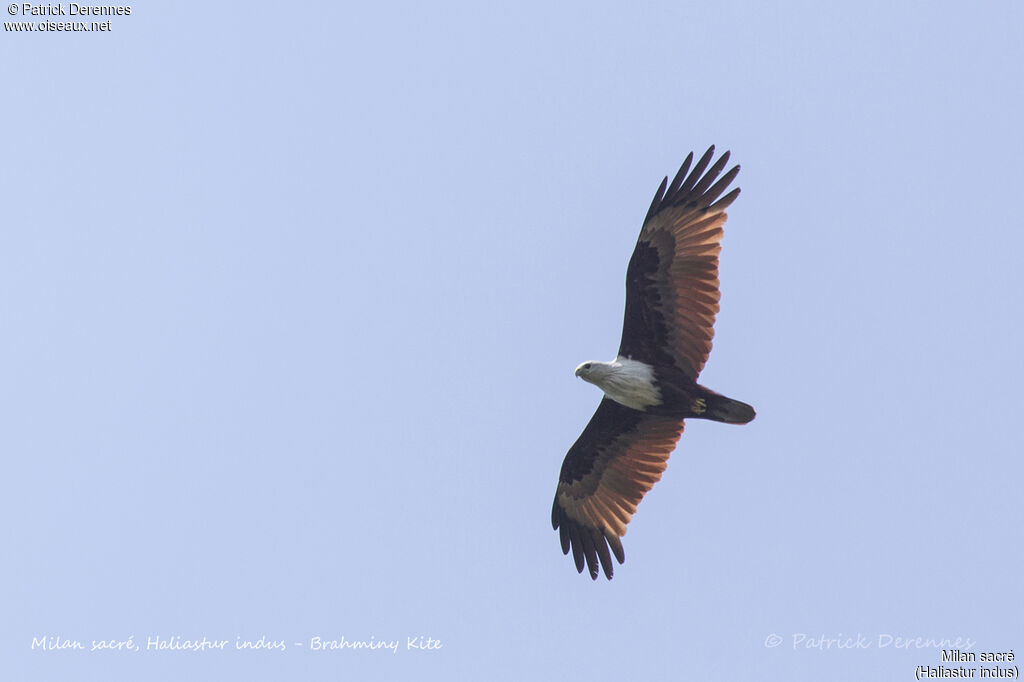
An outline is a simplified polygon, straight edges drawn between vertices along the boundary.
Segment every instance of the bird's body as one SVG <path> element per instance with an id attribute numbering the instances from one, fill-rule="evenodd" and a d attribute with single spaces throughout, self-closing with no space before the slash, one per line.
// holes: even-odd
<path id="1" fill-rule="evenodd" d="M 606 397 L 626 407 L 647 413 L 681 418 L 702 418 L 731 423 L 746 423 L 754 417 L 753 409 L 744 403 L 724 397 L 694 382 L 673 366 L 654 367 L 643 362 L 620 356 L 610 362 L 590 361 L 579 366 L 576 371 L 576 375 L 602 389 Z M 740 405 L 750 409 L 749 418 L 743 419 L 747 412 Z"/>
<path id="2" fill-rule="evenodd" d="M 683 429 L 685 418 L 698 418 L 736 424 L 748 423 L 756 414 L 750 405 L 718 394 L 696 383 L 709 354 L 719 299 L 717 268 L 725 211 L 740 192 L 737 188 L 718 200 L 738 172 L 738 165 L 714 182 L 728 161 L 728 151 L 704 174 L 714 152 L 712 146 L 687 175 L 693 155 L 689 155 L 670 186 L 666 177 L 654 198 L 627 270 L 626 303 L 623 333 L 618 354 L 611 362 L 590 361 L 577 366 L 576 375 L 602 389 L 605 395 L 590 422 L 564 459 L 552 511 L 552 526 L 559 531 L 563 552 L 572 554 L 578 571 L 586 565 L 592 578 L 597 578 L 599 566 L 612 578 L 612 553 L 620 564 L 625 557 L 620 538 L 644 494 L 658 480 Z"/>

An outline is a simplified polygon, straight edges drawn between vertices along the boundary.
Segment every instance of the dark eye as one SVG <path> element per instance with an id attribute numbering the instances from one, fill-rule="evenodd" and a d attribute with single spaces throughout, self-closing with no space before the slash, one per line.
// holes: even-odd
<path id="1" fill-rule="evenodd" d="M 591 367 L 591 363 L 585 363 L 584 365 L 584 369 L 588 369 L 588 371 Z"/>

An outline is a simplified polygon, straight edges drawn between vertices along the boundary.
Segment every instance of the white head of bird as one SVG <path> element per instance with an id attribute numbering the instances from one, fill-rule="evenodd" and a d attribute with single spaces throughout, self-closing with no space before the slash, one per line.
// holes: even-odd
<path id="1" fill-rule="evenodd" d="M 610 398 L 628 407 L 641 410 L 647 407 L 659 404 L 661 400 L 660 392 L 654 383 L 653 368 L 645 363 L 619 356 L 610 362 L 590 361 L 580 364 L 575 371 L 575 375 L 599 387 Z"/>

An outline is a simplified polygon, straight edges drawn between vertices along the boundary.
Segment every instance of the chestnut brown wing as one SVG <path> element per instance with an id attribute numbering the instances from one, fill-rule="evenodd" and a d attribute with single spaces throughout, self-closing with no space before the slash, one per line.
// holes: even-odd
<path id="1" fill-rule="evenodd" d="M 724 154 L 708 169 L 715 150 L 712 146 L 690 171 L 693 154 L 689 154 L 670 186 L 665 177 L 652 202 L 627 269 L 625 315 L 619 354 L 657 366 L 675 366 L 695 382 L 707 359 L 712 345 L 714 320 L 719 308 L 718 260 L 726 215 L 725 210 L 739 195 L 739 187 L 719 199 L 740 170 L 736 165 L 715 182 L 729 160 L 729 151 Z"/>
<path id="2" fill-rule="evenodd" d="M 642 498 L 660 478 L 683 429 L 683 420 L 649 414 L 626 407 L 606 397 L 602 401 L 588 424 L 564 459 L 552 509 L 552 526 L 559 531 L 563 554 L 572 551 L 577 570 L 581 573 L 585 562 L 592 578 L 597 579 L 599 565 L 609 580 L 613 574 L 612 555 L 623 564 L 624 552 L 620 538 Z"/>

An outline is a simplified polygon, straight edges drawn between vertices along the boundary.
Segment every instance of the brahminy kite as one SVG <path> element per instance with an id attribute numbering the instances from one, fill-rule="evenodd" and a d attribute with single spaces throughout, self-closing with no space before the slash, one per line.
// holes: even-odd
<path id="1" fill-rule="evenodd" d="M 718 259 L 727 209 L 740 193 L 739 187 L 720 197 L 740 171 L 737 165 L 718 179 L 730 156 L 728 151 L 708 169 L 715 152 L 712 145 L 690 171 L 693 155 L 689 154 L 670 185 L 666 176 L 655 194 L 627 268 L 624 325 L 617 357 L 610 362 L 588 361 L 577 366 L 575 375 L 600 387 L 605 394 L 592 418 L 563 461 L 552 510 L 552 526 L 559 531 L 563 553 L 571 553 L 580 574 L 585 564 L 596 581 L 600 567 L 609 580 L 613 574 L 612 555 L 622 565 L 624 554 L 621 537 L 643 496 L 658 481 L 683 430 L 686 417 L 743 425 L 756 417 L 753 407 L 709 390 L 696 382 L 712 348 L 713 326 L 719 303 Z"/>

